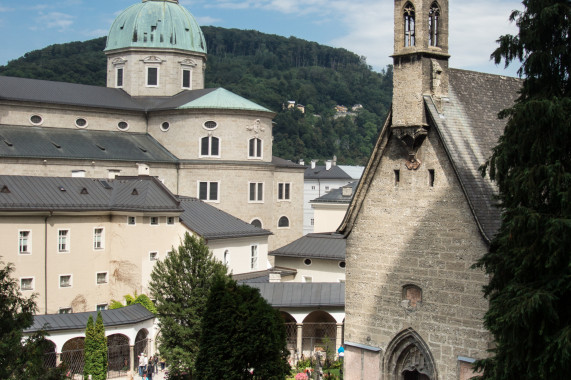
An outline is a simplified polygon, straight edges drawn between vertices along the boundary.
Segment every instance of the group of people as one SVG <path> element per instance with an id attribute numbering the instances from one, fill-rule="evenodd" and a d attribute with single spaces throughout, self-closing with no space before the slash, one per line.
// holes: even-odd
<path id="1" fill-rule="evenodd" d="M 147 357 L 146 353 L 142 353 L 138 356 L 139 362 L 139 366 L 138 368 L 140 377 L 147 380 L 152 380 L 153 375 L 158 372 L 158 368 L 159 360 L 158 356 L 153 356 Z"/>

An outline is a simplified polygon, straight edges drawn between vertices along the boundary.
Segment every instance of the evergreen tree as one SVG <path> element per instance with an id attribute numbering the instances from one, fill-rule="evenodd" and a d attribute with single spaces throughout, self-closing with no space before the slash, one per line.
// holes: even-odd
<path id="1" fill-rule="evenodd" d="M 291 371 L 287 361 L 288 353 L 286 346 L 286 334 L 283 320 L 278 311 L 274 309 L 263 299 L 258 290 L 245 285 L 238 286 L 235 281 L 224 278 L 218 278 L 213 285 L 208 301 L 203 321 L 199 353 L 197 359 L 197 374 L 199 378 L 236 380 L 249 379 L 262 379 L 275 380 L 284 379 Z"/>
<path id="2" fill-rule="evenodd" d="M 161 356 L 165 358 L 170 365 L 169 373 L 174 379 L 194 372 L 201 332 L 201 325 L 211 285 L 215 276 L 226 276 L 227 268 L 220 262 L 216 261 L 203 239 L 186 233 L 178 249 L 173 249 L 167 256 L 164 261 L 157 262 L 151 275 L 150 290 L 155 301 L 161 332 L 159 340 Z"/>
<path id="3" fill-rule="evenodd" d="M 108 358 L 107 339 L 105 335 L 105 330 L 102 317 L 100 311 L 94 324 L 93 318 L 90 314 L 86 327 L 84 349 L 84 377 L 87 378 L 90 374 L 93 380 L 104 380 L 107 378 Z"/>
<path id="4" fill-rule="evenodd" d="M 33 334 L 24 339 L 23 330 L 33 325 L 33 315 L 37 308 L 33 297 L 24 298 L 20 292 L 18 282 L 10 276 L 15 268 L 10 264 L 4 265 L 0 260 L 0 379 L 16 380 L 23 379 L 33 380 L 38 379 L 63 379 L 61 368 L 48 370 L 44 368 L 44 360 L 47 344 L 45 337 L 45 332 L 41 331 Z"/>
<path id="5" fill-rule="evenodd" d="M 490 275 L 490 283 L 483 289 L 491 305 L 485 317 L 485 325 L 494 335 L 496 346 L 491 357 L 478 363 L 486 379 L 554 379 L 566 377 L 571 371 L 571 309 L 568 302 L 571 296 L 571 127 L 570 66 L 571 62 L 570 23 L 570 4 L 568 0 L 524 0 L 524 12 L 512 12 L 511 19 L 516 21 L 519 31 L 517 36 L 500 36 L 498 49 L 492 55 L 496 62 L 505 61 L 506 66 L 517 59 L 523 63 L 518 73 L 524 78 L 521 94 L 513 107 L 502 112 L 499 116 L 508 118 L 505 130 L 489 161 L 483 168 L 499 186 L 501 206 L 504 210 L 500 230 L 492 242 L 490 250 L 478 263 Z"/>

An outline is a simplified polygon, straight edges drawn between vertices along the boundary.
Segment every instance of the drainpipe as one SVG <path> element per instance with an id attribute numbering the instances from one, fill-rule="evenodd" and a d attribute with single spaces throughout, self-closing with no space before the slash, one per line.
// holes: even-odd
<path id="1" fill-rule="evenodd" d="M 45 304 L 44 309 L 44 314 L 48 314 L 48 268 L 47 270 L 48 264 L 48 241 L 47 243 L 48 238 L 47 229 L 48 231 L 48 226 L 47 222 L 49 217 L 53 216 L 53 211 L 50 211 L 49 215 L 45 217 L 44 222 L 44 300 Z"/>

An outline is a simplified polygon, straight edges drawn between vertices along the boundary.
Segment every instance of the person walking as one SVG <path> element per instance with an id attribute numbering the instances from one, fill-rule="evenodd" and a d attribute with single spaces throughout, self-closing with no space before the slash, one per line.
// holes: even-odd
<path id="1" fill-rule="evenodd" d="M 147 380 L 152 380 L 154 372 L 154 367 L 151 360 L 150 359 L 149 363 L 146 368 Z M 152 360 L 152 357 L 151 358 Z"/>
<path id="2" fill-rule="evenodd" d="M 143 374 L 145 365 L 144 363 L 145 359 L 145 355 L 146 354 L 142 353 L 138 356 L 138 364 L 139 364 L 138 368 L 139 376 L 143 378 Z"/>

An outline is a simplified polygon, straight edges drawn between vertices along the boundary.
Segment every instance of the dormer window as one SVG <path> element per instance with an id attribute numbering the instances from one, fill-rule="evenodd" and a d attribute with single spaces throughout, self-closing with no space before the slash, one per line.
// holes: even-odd
<path id="1" fill-rule="evenodd" d="M 431 6 L 429 12 L 428 24 L 429 34 L 429 46 L 438 46 L 439 44 L 438 37 L 439 25 L 440 9 L 437 3 L 435 1 Z"/>
<path id="2" fill-rule="evenodd" d="M 413 5 L 409 1 L 404 8 L 404 46 L 406 47 L 415 46 L 415 10 Z"/>

